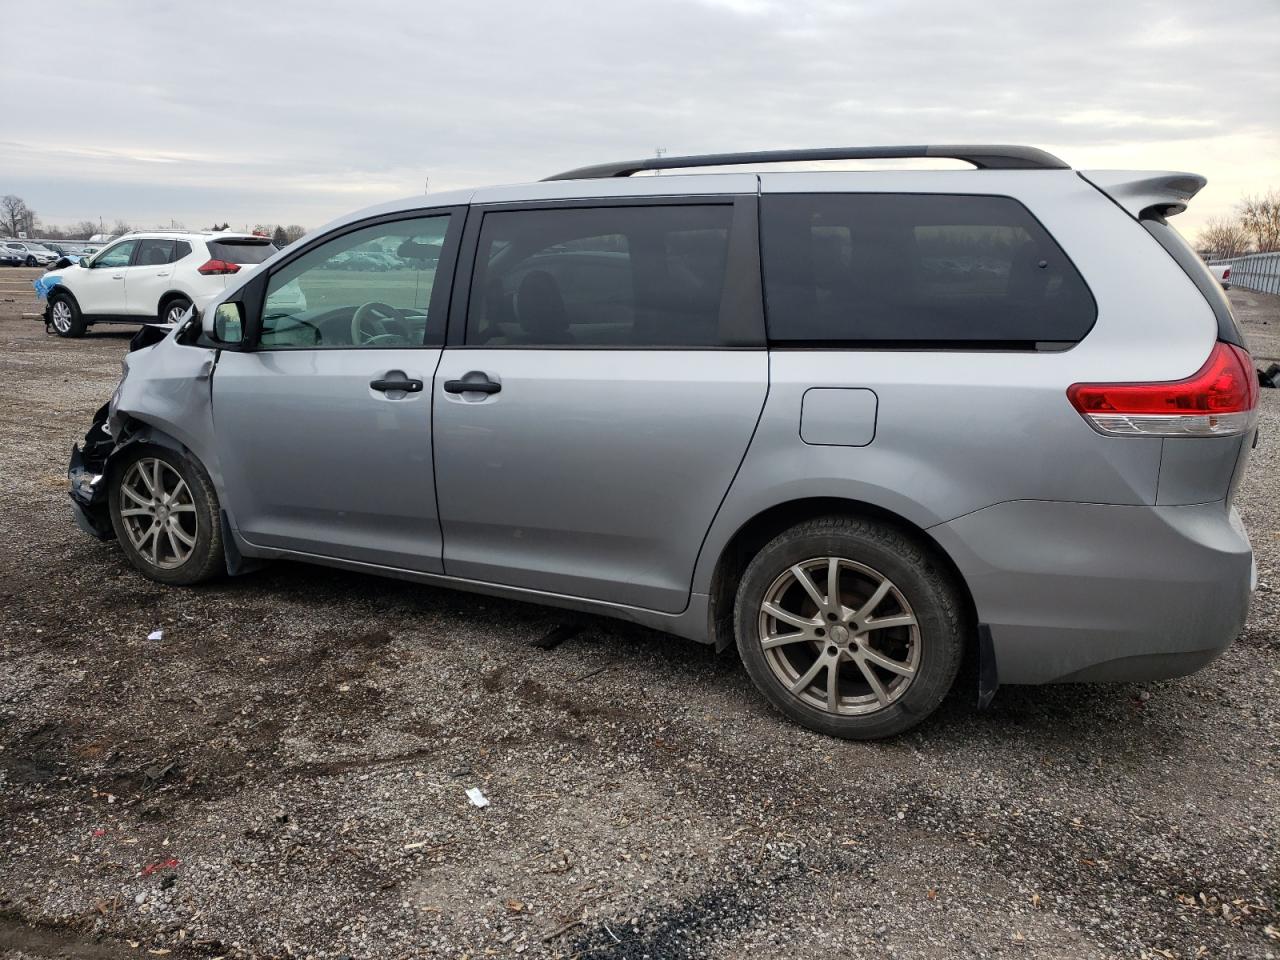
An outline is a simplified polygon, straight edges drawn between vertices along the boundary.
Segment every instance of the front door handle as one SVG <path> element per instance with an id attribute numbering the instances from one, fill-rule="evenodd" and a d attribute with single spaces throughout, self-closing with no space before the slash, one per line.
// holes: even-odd
<path id="1" fill-rule="evenodd" d="M 382 392 L 393 391 L 402 391 L 408 393 L 414 393 L 421 392 L 423 388 L 423 381 L 402 376 L 391 378 L 371 380 L 370 387 L 374 390 Z"/>
<path id="2" fill-rule="evenodd" d="M 466 375 L 477 379 L 459 379 L 446 381 L 443 388 L 447 393 L 456 394 L 467 392 L 474 392 L 492 395 L 501 391 L 502 387 L 500 383 L 489 379 L 487 375 L 482 373 L 473 372 Z"/>

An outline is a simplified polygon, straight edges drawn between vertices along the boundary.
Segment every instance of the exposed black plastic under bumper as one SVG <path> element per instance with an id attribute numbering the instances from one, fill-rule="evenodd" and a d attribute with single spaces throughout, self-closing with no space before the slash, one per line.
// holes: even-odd
<path id="1" fill-rule="evenodd" d="M 105 429 L 108 409 L 106 404 L 95 413 L 92 425 L 86 435 L 83 449 L 79 443 L 73 445 L 67 473 L 69 488 L 68 492 L 73 504 L 77 524 L 86 532 L 99 539 L 108 540 L 114 537 L 107 500 L 105 477 L 107 459 L 115 447 L 115 441 Z"/>

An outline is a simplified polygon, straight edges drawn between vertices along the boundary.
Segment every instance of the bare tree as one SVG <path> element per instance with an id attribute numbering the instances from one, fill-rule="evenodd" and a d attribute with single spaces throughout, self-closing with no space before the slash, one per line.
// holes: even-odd
<path id="1" fill-rule="evenodd" d="M 277 225 L 272 233 L 272 242 L 278 248 L 284 248 L 289 242 L 283 226 Z"/>
<path id="2" fill-rule="evenodd" d="M 306 234 L 306 228 L 292 223 L 284 228 L 285 235 L 289 244 L 294 243 Z"/>
<path id="3" fill-rule="evenodd" d="M 1241 225 L 1253 239 L 1257 252 L 1270 252 L 1280 250 L 1280 191 L 1273 189 L 1262 195 L 1244 197 L 1238 206 Z"/>
<path id="4" fill-rule="evenodd" d="M 85 220 L 80 222 L 68 230 L 68 236 L 77 239 L 87 240 L 92 236 L 100 231 L 98 223 L 94 221 Z"/>
<path id="5" fill-rule="evenodd" d="M 1225 217 L 1217 217 L 1209 219 L 1198 235 L 1196 242 L 1197 249 L 1203 252 L 1211 259 L 1230 259 L 1248 252 L 1251 237 L 1240 221 Z"/>
<path id="6" fill-rule="evenodd" d="M 126 221 L 118 218 L 114 223 L 111 229 L 113 235 L 118 236 L 132 232 L 134 228 Z"/>
<path id="7" fill-rule="evenodd" d="M 23 199 L 15 195 L 5 195 L 0 200 L 0 229 L 6 236 L 15 237 L 21 232 L 28 232 L 34 229 L 36 222 L 35 212 L 29 208 Z"/>

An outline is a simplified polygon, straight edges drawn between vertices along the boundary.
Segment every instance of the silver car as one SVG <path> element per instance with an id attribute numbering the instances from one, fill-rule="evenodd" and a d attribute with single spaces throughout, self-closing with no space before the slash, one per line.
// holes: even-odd
<path id="1" fill-rule="evenodd" d="M 57 252 L 33 241 L 17 240 L 7 240 L 3 242 L 10 255 L 15 257 L 21 264 L 29 267 L 42 266 L 47 266 L 55 262 L 60 257 Z"/>
<path id="2" fill-rule="evenodd" d="M 1005 684 L 1162 678 L 1190 673 L 1214 659 L 1240 631 L 1255 576 L 1250 544 L 1232 502 L 1256 429 L 1257 381 L 1221 287 L 1168 223 L 1206 182 L 1189 173 L 1076 172 L 1049 154 L 1023 146 L 828 149 L 659 159 L 586 168 L 536 183 L 412 198 L 346 216 L 290 246 L 174 331 L 144 330 L 70 469 L 71 494 L 83 529 L 118 542 L 136 569 L 158 582 L 186 585 L 283 557 L 614 616 L 738 652 L 753 682 L 785 714 L 816 731 L 852 739 L 891 736 L 925 719 L 954 685 L 963 656 L 973 655 L 980 703 Z M 630 178 L 643 170 L 887 156 L 962 158 L 977 171 L 743 172 Z"/>

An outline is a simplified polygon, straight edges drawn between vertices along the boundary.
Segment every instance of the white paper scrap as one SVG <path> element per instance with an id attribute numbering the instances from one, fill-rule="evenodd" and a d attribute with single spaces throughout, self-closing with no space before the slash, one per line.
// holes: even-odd
<path id="1" fill-rule="evenodd" d="M 148 634 L 147 640 L 158 641 L 163 639 L 163 629 L 158 629 Z"/>
<path id="2" fill-rule="evenodd" d="M 489 805 L 489 801 L 480 789 L 475 787 L 466 789 L 466 793 L 468 798 L 473 805 L 478 808 L 482 808 Z"/>

